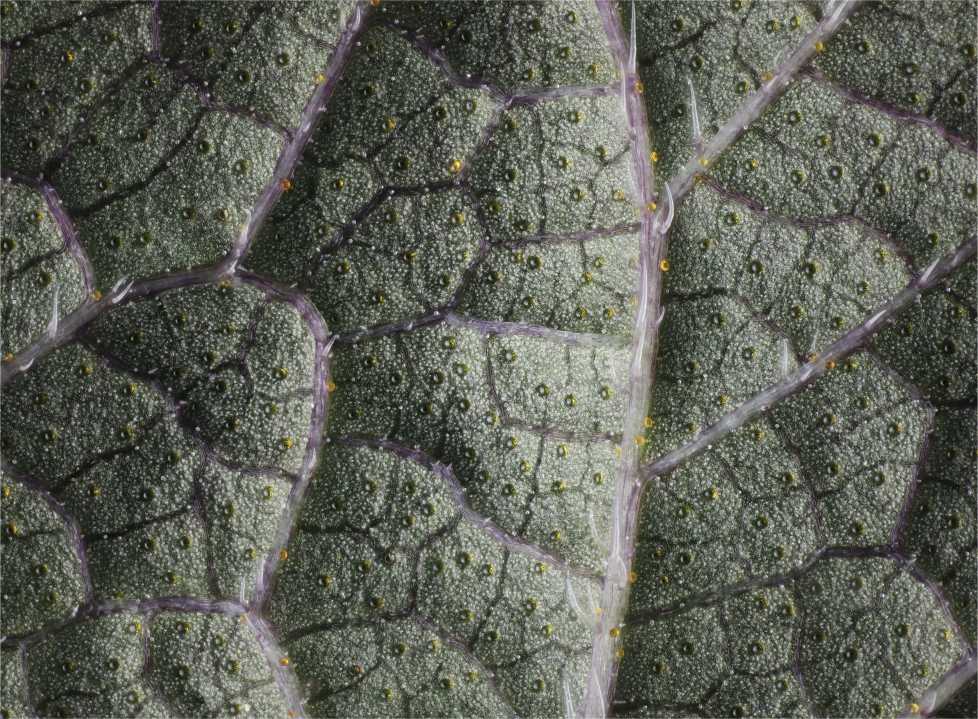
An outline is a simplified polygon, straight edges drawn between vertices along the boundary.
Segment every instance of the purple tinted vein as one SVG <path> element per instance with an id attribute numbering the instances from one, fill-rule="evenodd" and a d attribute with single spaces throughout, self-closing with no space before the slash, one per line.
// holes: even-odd
<path id="1" fill-rule="evenodd" d="M 919 712 L 911 712 L 909 708 L 900 715 L 901 719 L 906 719 L 917 716 L 930 716 L 975 677 L 978 672 L 978 656 L 973 648 L 972 650 L 936 683 L 924 693 L 918 703 L 920 708 Z"/>
<path id="2" fill-rule="evenodd" d="M 276 539 L 259 572 L 250 611 L 258 615 L 271 593 L 273 577 L 294 530 L 298 513 L 316 465 L 326 419 L 329 396 L 326 386 L 330 351 L 335 338 L 329 334 L 324 320 L 311 302 L 299 292 L 285 288 L 248 273 L 241 273 L 242 277 L 252 284 L 265 290 L 268 294 L 293 306 L 309 328 L 315 340 L 315 352 L 313 386 L 313 402 L 305 455 L 297 480 L 291 488 L 284 513 L 280 519 Z"/>
<path id="3" fill-rule="evenodd" d="M 69 544 L 79 563 L 79 573 L 82 580 L 82 587 L 86 603 L 92 602 L 94 598 L 93 584 L 89 567 L 86 548 L 78 521 L 65 508 L 61 501 L 52 494 L 44 484 L 35 480 L 10 472 L 11 477 L 17 482 L 37 494 L 59 518 L 63 523 L 68 536 Z"/>
<path id="4" fill-rule="evenodd" d="M 816 52 L 816 46 L 834 33 L 856 8 L 857 0 L 840 0 L 834 7 L 771 74 L 771 78 L 763 84 L 761 88 L 750 96 L 703 147 L 701 152 L 690 159 L 684 167 L 668 184 L 677 203 L 692 187 L 695 177 L 733 143 L 766 109 L 771 103 L 780 97 L 797 75 L 803 66 Z M 664 208 L 659 210 L 659 215 L 663 214 Z"/>
<path id="5" fill-rule="evenodd" d="M 91 263 L 84 249 L 79 240 L 72 220 L 64 208 L 61 200 L 54 187 L 46 181 L 42 181 L 38 186 L 48 206 L 49 210 L 56 221 L 63 237 L 66 248 L 80 268 L 83 278 L 86 297 L 90 296 L 94 287 L 94 274 Z"/>
<path id="6" fill-rule="evenodd" d="M 265 620 L 252 610 L 245 614 L 250 629 L 254 632 L 256 639 L 273 675 L 277 686 L 284 700 L 289 717 L 300 717 L 304 715 L 302 704 L 302 694 L 296 677 L 289 662 L 281 661 L 285 654 Z"/>
<path id="7" fill-rule="evenodd" d="M 609 555 L 600 606 L 602 610 L 593 636 L 591 668 L 583 701 L 577 713 L 585 717 L 602 717 L 607 714 L 616 667 L 610 630 L 622 621 L 627 601 L 630 557 L 632 551 L 639 455 L 638 448 L 632 440 L 641 433 L 652 379 L 652 359 L 655 349 L 655 319 L 658 313 L 659 277 L 654 271 L 665 235 L 657 231 L 657 217 L 643 210 L 640 232 L 639 297 L 631 350 L 629 403 L 623 426 L 622 459 L 617 472 Z M 641 97 L 632 91 L 636 87 L 635 48 L 626 44 L 620 18 L 609 0 L 598 0 L 598 7 L 612 52 L 617 59 L 622 80 L 621 95 L 630 130 L 633 180 L 643 209 L 652 207 L 654 183 L 649 156 L 649 129 Z"/>
<path id="8" fill-rule="evenodd" d="M 302 154 L 342 76 L 344 68 L 356 46 L 356 40 L 362 30 L 367 13 L 363 5 L 358 3 L 325 69 L 325 81 L 319 84 L 300 116 L 299 125 L 281 153 L 272 176 L 262 192 L 241 234 L 221 265 L 224 272 L 233 272 L 239 261 L 247 251 L 271 210 L 284 191 L 283 183 L 292 175 L 301 158 Z"/>
<path id="9" fill-rule="evenodd" d="M 418 449 L 414 449 L 388 440 L 350 436 L 330 440 L 342 446 L 379 448 L 390 452 L 400 458 L 417 463 L 439 476 L 446 484 L 464 518 L 471 524 L 484 532 L 491 538 L 507 550 L 528 556 L 552 566 L 568 574 L 595 579 L 597 578 L 590 570 L 572 565 L 561 558 L 529 542 L 506 531 L 497 525 L 490 519 L 478 513 L 469 505 L 464 489 L 450 466 L 442 463 Z"/>
<path id="10" fill-rule="evenodd" d="M 933 287 L 954 271 L 974 257 L 978 248 L 978 239 L 969 239 L 953 252 L 929 267 L 889 301 L 878 308 L 869 318 L 831 345 L 814 360 L 802 365 L 782 381 L 763 390 L 709 427 L 692 441 L 660 457 L 643 468 L 643 480 L 667 473 L 684 461 L 704 450 L 757 416 L 765 412 L 775 403 L 795 393 L 827 371 L 829 364 L 834 364 L 860 348 L 870 338 L 903 310 L 923 292 Z"/>

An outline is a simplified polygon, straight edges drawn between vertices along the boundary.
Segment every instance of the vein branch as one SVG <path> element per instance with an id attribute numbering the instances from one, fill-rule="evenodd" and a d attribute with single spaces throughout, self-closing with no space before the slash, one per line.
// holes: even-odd
<path id="1" fill-rule="evenodd" d="M 293 173 L 301 158 L 303 150 L 310 139 L 337 86 L 345 68 L 356 47 L 356 41 L 364 27 L 367 12 L 363 4 L 357 4 L 324 73 L 326 78 L 317 88 L 303 110 L 297 129 L 285 146 L 279 158 L 272 176 L 262 192 L 241 234 L 220 266 L 223 272 L 233 272 L 238 263 L 250 246 L 276 202 L 285 190 L 284 185 Z"/>
<path id="2" fill-rule="evenodd" d="M 437 475 L 445 482 L 465 520 L 482 531 L 507 550 L 528 556 L 545 563 L 567 574 L 593 579 L 597 579 L 596 575 L 590 570 L 570 564 L 565 560 L 523 539 L 504 530 L 487 517 L 475 511 L 469 504 L 462 486 L 451 467 L 440 462 L 424 452 L 388 440 L 349 436 L 330 440 L 342 446 L 379 448 L 388 451 L 401 458 L 420 464 Z"/>
<path id="3" fill-rule="evenodd" d="M 639 310 L 634 333 L 629 406 L 625 419 L 621 462 L 617 482 L 609 560 L 601 605 L 603 611 L 594 636 L 590 677 L 579 716 L 607 716 L 617 666 L 609 631 L 623 621 L 628 597 L 628 572 L 634 548 L 638 501 L 643 480 L 639 467 L 639 451 L 631 440 L 640 435 L 654 381 L 654 360 L 662 311 L 661 301 L 662 287 L 659 265 L 665 255 L 668 231 L 677 204 L 690 189 L 701 170 L 735 141 L 741 134 L 785 89 L 816 50 L 816 45 L 835 32 L 855 9 L 858 0 L 841 0 L 772 74 L 771 79 L 730 117 L 708 143 L 697 146 L 698 152 L 665 187 L 666 202 L 656 202 L 654 178 L 649 151 L 649 125 L 641 99 L 634 90 L 638 85 L 634 20 L 630 41 L 626 41 L 621 21 L 614 6 L 607 0 L 596 0 L 612 50 L 618 58 L 622 80 L 622 99 L 633 136 L 632 150 L 633 174 L 643 205 L 641 237 Z"/>
<path id="4" fill-rule="evenodd" d="M 828 368 L 860 348 L 874 335 L 923 293 L 933 287 L 975 256 L 978 249 L 978 240 L 972 237 L 947 256 L 933 264 L 863 322 L 831 345 L 817 358 L 800 366 L 782 381 L 763 390 L 709 427 L 692 441 L 662 456 L 642 468 L 643 481 L 668 473 L 681 463 L 719 441 L 727 435 L 768 410 L 774 404 L 795 393 L 825 373 Z"/>
<path id="5" fill-rule="evenodd" d="M 700 153 L 691 158 L 683 168 L 667 183 L 676 203 L 692 188 L 696 176 L 740 137 L 743 132 L 766 110 L 769 105 L 780 97 L 810 58 L 815 54 L 817 46 L 832 35 L 849 17 L 861 0 L 840 0 L 832 11 L 824 17 L 802 41 L 772 73 L 770 78 L 756 93 L 752 94 L 720 128 L 716 134 L 704 145 Z M 659 209 L 659 216 L 664 216 L 666 208 Z"/>
<path id="6" fill-rule="evenodd" d="M 310 483 L 323 439 L 329 396 L 326 386 L 329 368 L 329 354 L 335 338 L 329 334 L 322 316 L 305 296 L 294 290 L 284 288 L 254 276 L 247 275 L 247 281 L 293 306 L 310 329 L 315 341 L 313 388 L 313 407 L 310 421 L 305 455 L 296 481 L 291 488 L 285 509 L 280 519 L 276 539 L 262 565 L 255 588 L 250 610 L 259 614 L 272 591 L 272 578 L 295 528 L 299 508 Z"/>
<path id="7" fill-rule="evenodd" d="M 631 511 L 637 494 L 639 454 L 633 438 L 640 434 L 651 387 L 660 289 L 658 273 L 653 271 L 661 256 L 665 231 L 659 231 L 659 217 L 643 210 L 640 231 L 639 287 L 638 305 L 631 349 L 632 357 L 629 372 L 629 402 L 623 425 L 622 458 L 617 473 L 609 554 L 600 602 L 601 612 L 592 640 L 591 667 L 585 694 L 577 716 L 602 717 L 607 716 L 617 664 L 609 631 L 623 620 L 628 594 L 628 571 L 633 543 L 635 512 Z M 631 136 L 631 156 L 633 181 L 643 208 L 653 208 L 654 180 L 649 155 L 649 127 L 641 97 L 632 91 L 638 80 L 634 56 L 634 35 L 630 47 L 625 39 L 621 21 L 613 4 L 607 0 L 598 0 L 598 8 L 613 53 L 617 58 L 622 79 L 621 96 Z"/>

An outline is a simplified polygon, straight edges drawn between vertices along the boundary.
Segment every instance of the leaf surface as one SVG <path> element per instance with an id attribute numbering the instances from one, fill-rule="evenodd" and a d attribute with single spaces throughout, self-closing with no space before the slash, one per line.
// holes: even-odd
<path id="1" fill-rule="evenodd" d="M 975 659 L 975 13 L 974 2 L 912 2 L 384 3 L 48 3 L 2 2 L 2 515 L 2 708 L 5 716 L 845 716 L 965 710 Z"/>

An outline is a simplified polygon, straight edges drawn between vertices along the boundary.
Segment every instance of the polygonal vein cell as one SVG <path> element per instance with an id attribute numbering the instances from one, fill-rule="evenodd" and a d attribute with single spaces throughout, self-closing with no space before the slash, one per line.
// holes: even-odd
<path id="1" fill-rule="evenodd" d="M 143 58 L 149 44 L 150 6 L 129 4 L 110 12 L 94 12 L 13 48 L 4 98 L 8 106 L 3 118 L 4 169 L 27 175 L 48 177 L 61 195 L 94 268 L 97 289 L 104 292 L 123 279 L 158 274 L 215 262 L 230 250 L 271 172 L 283 144 L 279 135 L 247 118 L 203 106 L 197 92 L 179 72 Z"/>
<path id="2" fill-rule="evenodd" d="M 6 3 L 4 41 L 12 41 L 8 74 L 2 90 L 6 110 L 1 121 L 4 167 L 31 175 L 40 173 L 48 160 L 61 150 L 83 116 L 99 105 L 102 100 L 151 47 L 150 27 L 151 7 L 147 4 L 117 4 L 99 9 L 97 4 L 76 5 L 40 3 Z M 28 34 L 46 21 L 52 22 L 47 31 L 23 41 L 17 41 L 11 35 Z"/>
<path id="3" fill-rule="evenodd" d="M 501 125 L 490 137 L 472 171 L 473 192 L 482 204 L 487 229 L 494 238 L 512 241 L 535 235 L 559 235 L 629 224 L 638 219 L 630 176 L 628 131 L 620 100 L 613 96 L 599 97 L 567 97 L 528 105 L 514 104 L 502 114 Z"/>
<path id="4" fill-rule="evenodd" d="M 311 413 L 312 337 L 295 311 L 285 304 L 268 302 L 257 289 L 228 286 L 176 290 L 114 310 L 91 329 L 87 341 L 95 348 L 112 345 L 111 362 L 78 344 L 69 344 L 43 359 L 33 371 L 14 380 L 5 392 L 3 452 L 13 470 L 31 476 L 52 492 L 78 521 L 87 549 L 96 597 L 130 598 L 179 595 L 246 599 L 251 593 L 260 560 L 270 549 L 292 480 L 303 458 Z"/>
<path id="5" fill-rule="evenodd" d="M 459 715 L 487 717 L 510 717 L 516 714 L 496 685 L 496 677 L 459 644 L 425 623 L 406 618 L 327 628 L 291 643 L 289 647 L 299 675 L 308 678 L 311 695 L 306 707 L 311 716 L 341 716 L 364 715 L 407 717 Z"/>
<path id="6" fill-rule="evenodd" d="M 255 113 L 288 128 L 297 128 L 303 108 L 317 84 L 324 82 L 323 72 L 354 5 L 351 0 L 316 0 L 293 5 L 263 2 L 168 2 L 160 5 L 162 55 L 202 83 L 210 97 L 221 104 Z"/>
<path id="7" fill-rule="evenodd" d="M 276 468 L 295 474 L 301 466 L 311 409 L 314 338 L 294 307 L 282 302 L 269 302 L 256 287 L 225 283 L 165 292 L 152 300 L 130 303 L 99 320 L 89 332 L 93 345 L 141 378 L 156 378 L 179 404 L 180 417 L 214 451 L 229 464 L 259 468 Z"/>
<path id="8" fill-rule="evenodd" d="M 472 83 L 486 83 L 501 93 L 518 94 L 522 91 L 577 86 L 609 85 L 617 79 L 617 66 L 608 48 L 597 7 L 583 0 L 571 0 L 557 4 L 529 2 L 462 4 L 442 0 L 437 2 L 403 2 L 380 6 L 381 18 L 418 36 L 428 48 L 437 52 L 457 75 Z"/>
<path id="9" fill-rule="evenodd" d="M 295 172 L 292 190 L 276 204 L 245 265 L 282 282 L 300 284 L 320 309 L 331 330 L 340 331 L 409 318 L 448 301 L 477 250 L 483 235 L 468 196 L 445 186 L 466 167 L 496 104 L 484 91 L 454 87 L 418 49 L 393 30 L 373 26 L 365 34 Z M 402 193 L 377 194 L 386 187 L 416 188 Z M 400 68 L 397 77 L 389 76 L 391 66 Z"/>
<path id="10" fill-rule="evenodd" d="M 741 582 L 787 573 L 804 565 L 816 551 L 828 546 L 875 546 L 888 544 L 914 480 L 918 454 L 930 421 L 929 407 L 888 375 L 886 369 L 868 355 L 855 355 L 833 374 L 820 378 L 810 388 L 772 409 L 769 415 L 729 435 L 711 449 L 649 484 L 640 516 L 635 566 L 634 610 L 666 607 Z"/>
<path id="11" fill-rule="evenodd" d="M 500 542 L 463 516 L 443 476 L 382 448 L 328 446 L 299 516 L 286 561 L 281 563 L 269 609 L 298 675 L 311 694 L 307 708 L 313 716 L 345 716 L 364 712 L 401 716 L 425 716 L 465 711 L 481 716 L 546 715 L 559 706 L 565 690 L 579 702 L 589 653 L 590 621 L 585 598 L 596 586 Z"/>
<path id="12" fill-rule="evenodd" d="M 330 381 L 335 385 L 327 427 L 328 436 L 357 436 L 389 440 L 424 451 L 453 470 L 474 510 L 488 517 L 505 529 L 549 550 L 579 566 L 601 571 L 617 453 L 606 439 L 591 439 L 589 435 L 620 432 L 625 356 L 622 350 L 571 348 L 536 337 L 485 337 L 473 330 L 440 326 L 333 348 Z M 487 365 L 509 365 L 498 386 L 501 403 L 488 388 Z M 545 359 L 556 352 L 564 354 L 568 368 L 544 375 Z M 523 373 L 537 374 L 532 387 L 510 385 Z M 513 423 L 506 420 L 507 405 L 530 421 Z M 573 369 L 578 363 L 586 365 L 592 355 L 599 358 L 583 375 Z M 547 430 L 580 429 L 568 438 Z"/>
<path id="13" fill-rule="evenodd" d="M 627 133 L 615 98 L 566 98 L 510 108 L 499 117 L 499 102 L 483 90 L 455 86 L 420 48 L 391 28 L 378 24 L 368 29 L 296 171 L 293 188 L 276 207 L 246 260 L 248 268 L 307 291 L 331 329 L 342 333 L 416 318 L 459 303 L 464 313 L 480 318 L 531 321 L 563 329 L 594 332 L 623 331 L 634 311 L 631 302 L 635 275 L 636 238 L 624 232 L 613 238 L 588 232 L 629 226 L 636 219 L 627 164 Z M 500 244 L 542 234 L 586 234 L 577 245 L 557 246 L 539 241 L 513 252 Z M 386 69 L 394 64 L 404 68 L 395 80 L 387 76 Z M 350 108 L 356 108 L 357 121 L 349 121 Z M 563 265 L 572 260 L 577 272 Z"/>
<path id="14" fill-rule="evenodd" d="M 921 481 L 910 508 L 903 540 L 907 553 L 915 557 L 919 567 L 942 586 L 951 604 L 953 614 L 972 643 L 976 641 L 977 591 L 974 571 L 978 533 L 975 509 L 976 486 L 975 415 L 975 320 L 978 309 L 975 297 L 975 264 L 970 264 L 951 277 L 940 290 L 928 293 L 891 327 L 885 329 L 874 341 L 874 348 L 887 363 L 923 392 L 936 407 L 934 426 L 928 446 L 916 470 Z"/>
<path id="15" fill-rule="evenodd" d="M 938 599 L 902 563 L 882 557 L 836 557 L 819 559 L 806 573 L 697 606 L 637 623 L 626 630 L 616 698 L 616 713 L 625 716 L 665 716 L 694 711 L 710 716 L 893 716 L 956 662 L 962 652 Z"/>
<path id="16" fill-rule="evenodd" d="M 808 78 L 796 82 L 718 161 L 711 174 L 722 186 L 745 194 L 776 213 L 809 220 L 854 216 L 887 233 L 919 270 L 968 239 L 976 222 L 975 155 L 941 137 L 933 128 L 896 119 L 867 104 L 853 102 L 830 86 Z"/>
<path id="17" fill-rule="evenodd" d="M 1 598 L 4 609 L 0 625 L 3 636 L 26 634 L 41 628 L 45 623 L 68 616 L 85 598 L 78 557 L 69 530 L 63 520 L 36 490 L 15 481 L 8 474 L 2 473 L 0 515 L 3 531 L 0 547 L 0 564 L 4 578 Z"/>
<path id="18" fill-rule="evenodd" d="M 638 234 L 616 234 L 564 242 L 527 242 L 514 247 L 496 246 L 481 256 L 470 279 L 460 291 L 456 312 L 468 317 L 536 325 L 575 332 L 628 336 L 634 324 L 639 243 Z"/>
<path id="19" fill-rule="evenodd" d="M 26 658 L 36 709 L 43 716 L 144 716 L 175 717 L 185 716 L 284 715 L 285 709 L 270 668 L 251 629 L 240 616 L 166 611 L 154 614 L 117 613 L 74 622 L 28 647 Z"/>
<path id="20" fill-rule="evenodd" d="M 695 151 L 694 125 L 700 129 L 700 142 L 709 141 L 722 125 L 751 95 L 759 90 L 777 66 L 814 27 L 818 19 L 813 5 L 801 2 L 755 3 L 744 0 L 676 2 L 658 1 L 635 3 L 638 72 L 646 91 L 644 95 L 651 135 L 652 161 L 663 183 L 679 172 Z M 695 116 L 690 94 L 695 96 Z M 630 21 L 629 12 L 623 12 L 626 22 Z"/>
<path id="21" fill-rule="evenodd" d="M 684 312 L 683 305 L 673 306 L 674 299 L 721 294 L 738 299 L 756 317 L 763 318 L 787 337 L 794 357 L 816 353 L 861 322 L 908 283 L 910 276 L 907 266 L 888 243 L 859 222 L 850 220 L 819 227 L 803 227 L 788 219 L 756 211 L 700 183 L 684 199 L 669 238 L 669 271 L 664 280 L 666 311 Z"/>
<path id="22" fill-rule="evenodd" d="M 648 457 L 658 456 L 695 437 L 698 433 L 760 390 L 774 383 L 797 365 L 786 337 L 779 336 L 771 326 L 752 315 L 750 308 L 733 298 L 720 294 L 706 294 L 669 303 L 659 335 L 659 354 L 656 361 L 656 386 L 650 403 L 650 414 L 645 421 Z"/>
<path id="23" fill-rule="evenodd" d="M 0 271 L 4 279 L 0 304 L 0 328 L 2 332 L 0 350 L 4 354 L 16 354 L 38 338 L 85 299 L 84 279 L 80 268 L 66 250 L 65 241 L 59 233 L 57 222 L 51 214 L 41 194 L 23 185 L 1 182 L 0 187 L 0 204 L 2 215 L 0 230 Z"/>
<path id="24" fill-rule="evenodd" d="M 894 112 L 926 117 L 974 146 L 978 140 L 976 125 L 976 86 L 975 3 L 971 0 L 964 2 L 936 2 L 925 5 L 904 1 L 861 5 L 826 47 L 825 53 L 817 59 L 815 66 L 829 78 L 866 97 L 882 102 Z"/>

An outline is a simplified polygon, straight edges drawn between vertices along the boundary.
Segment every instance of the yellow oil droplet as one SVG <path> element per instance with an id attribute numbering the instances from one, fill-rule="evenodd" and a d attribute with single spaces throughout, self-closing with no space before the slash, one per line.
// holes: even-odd
<path id="1" fill-rule="evenodd" d="M 809 353 L 806 358 L 807 362 L 812 363 L 813 363 L 817 360 L 818 356 L 817 354 L 813 353 Z"/>
<path id="2" fill-rule="evenodd" d="M 636 79 L 634 85 L 634 89 L 637 94 L 644 94 L 644 83 L 640 80 Z"/>
<path id="3" fill-rule="evenodd" d="M 836 366 L 837 366 L 835 361 L 829 360 L 831 361 L 827 362 L 826 367 L 828 370 L 832 370 L 836 368 Z"/>
<path id="4" fill-rule="evenodd" d="M 750 166 L 752 169 L 756 169 L 759 165 L 759 161 L 756 159 L 751 159 L 750 162 Z"/>
<path id="5" fill-rule="evenodd" d="M 662 272 L 668 272 L 670 268 L 670 262 L 666 259 L 662 259 L 659 264 L 659 267 Z"/>
<path id="6" fill-rule="evenodd" d="M 709 159 L 705 157 L 701 157 L 699 160 L 700 167 L 701 166 L 705 168 L 709 166 Z"/>
<path id="7" fill-rule="evenodd" d="M 280 183 L 281 189 L 285 192 L 291 191 L 293 188 L 293 182 L 287 178 L 283 178 Z"/>
<path id="8" fill-rule="evenodd" d="M 648 429 L 654 428 L 655 422 L 652 417 L 646 416 L 643 421 L 643 426 Z"/>
<path id="9" fill-rule="evenodd" d="M 635 444 L 638 446 L 643 446 L 646 442 L 646 438 L 642 435 L 636 435 L 634 439 Z"/>
<path id="10" fill-rule="evenodd" d="M 614 448 L 614 451 L 617 458 L 620 458 L 622 455 L 622 450 L 620 445 L 616 445 Z"/>
<path id="11" fill-rule="evenodd" d="M 319 85 L 325 83 L 326 77 L 324 73 L 320 72 L 314 76 L 314 80 L 315 84 Z"/>
<path id="12" fill-rule="evenodd" d="M 69 63 L 73 63 L 76 58 L 76 53 L 70 49 L 65 52 L 65 60 Z"/>
<path id="13" fill-rule="evenodd" d="M 825 46 L 823 42 L 819 40 L 820 41 L 816 41 L 814 45 L 814 49 L 819 53 L 824 52 L 825 48 Z"/>
<path id="14" fill-rule="evenodd" d="M 630 584 L 634 584 L 637 580 L 637 573 L 634 571 L 629 571 L 628 576 L 628 581 Z"/>
<path id="15" fill-rule="evenodd" d="M 101 291 L 96 289 L 92 293 L 92 299 L 95 301 L 100 301 L 102 298 L 102 293 Z"/>
<path id="16" fill-rule="evenodd" d="M 284 449 L 291 449 L 294 444 L 294 440 L 290 437 L 282 437 L 281 444 Z"/>
<path id="17" fill-rule="evenodd" d="M 603 613 L 603 608 L 601 607 L 596 607 L 595 610 L 594 609 L 596 615 L 599 616 Z"/>
<path id="18" fill-rule="evenodd" d="M 653 150 L 650 154 L 650 158 L 651 162 L 656 163 L 659 161 L 659 155 L 657 151 Z"/>
<path id="19" fill-rule="evenodd" d="M 279 664 L 284 667 L 290 665 L 290 661 L 288 657 L 283 656 L 279 660 Z"/>
<path id="20" fill-rule="evenodd" d="M 457 174 L 461 172 L 463 164 L 461 160 L 457 159 L 453 159 L 450 164 L 449 170 L 454 174 Z"/>
<path id="21" fill-rule="evenodd" d="M 12 492 L 10 487 L 6 485 L 5 484 L 2 488 L 2 497 L 4 498 L 8 498 L 11 496 L 11 492 Z"/>
<path id="22" fill-rule="evenodd" d="M 920 712 L 920 708 L 919 704 L 915 703 L 910 703 L 909 708 L 910 713 L 915 714 L 919 714 Z"/>
<path id="23" fill-rule="evenodd" d="M 372 7 L 377 7 L 381 4 L 381 0 L 370 0 L 370 3 Z"/>
<path id="24" fill-rule="evenodd" d="M 619 647 L 616 652 L 616 658 L 620 660 L 624 657 L 625 653 L 624 649 L 623 647 Z"/>
<path id="25" fill-rule="evenodd" d="M 609 632 L 610 636 L 614 638 L 618 638 L 620 636 L 621 632 L 620 628 L 616 626 L 616 627 L 611 628 Z"/>
<path id="26" fill-rule="evenodd" d="M 279 551 L 279 560 L 284 561 L 288 559 L 289 554 L 287 549 L 284 548 Z"/>
<path id="27" fill-rule="evenodd" d="M 6 363 L 12 362 L 14 358 L 14 355 L 10 352 L 5 352 L 2 357 L 2 361 Z"/>
<path id="28" fill-rule="evenodd" d="M 391 117 L 387 117 L 385 121 L 385 129 L 388 131 L 393 131 L 396 127 L 397 122 L 395 118 Z"/>
<path id="29" fill-rule="evenodd" d="M 657 203 L 653 201 L 650 202 L 646 204 L 648 205 L 646 206 L 649 211 L 654 212 L 657 208 Z"/>
<path id="30" fill-rule="evenodd" d="M 328 392 L 332 393 L 336 390 L 337 386 L 332 380 L 328 380 L 326 384 L 326 388 Z"/>
<path id="31" fill-rule="evenodd" d="M 772 80 L 773 79 L 773 75 L 771 72 L 767 71 L 761 75 L 762 82 L 768 82 Z"/>

